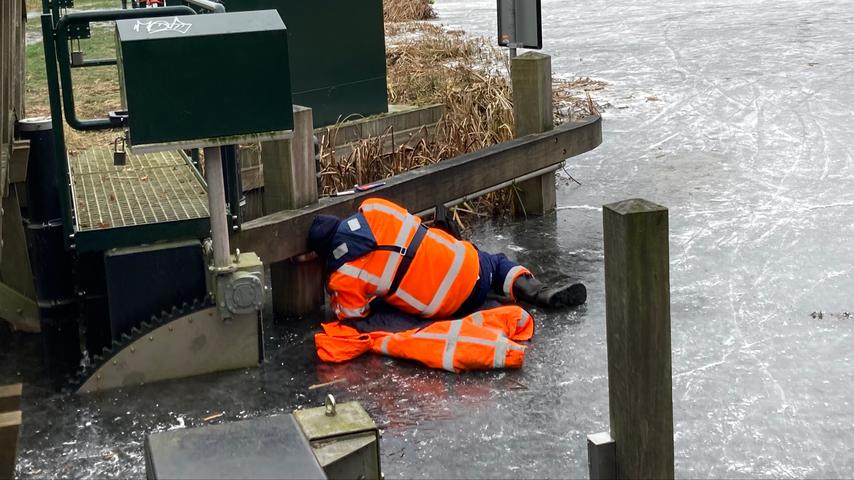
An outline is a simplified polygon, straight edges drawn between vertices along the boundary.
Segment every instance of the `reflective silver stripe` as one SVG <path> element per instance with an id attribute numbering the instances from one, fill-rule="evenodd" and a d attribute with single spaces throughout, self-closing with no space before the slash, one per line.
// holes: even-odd
<path id="1" fill-rule="evenodd" d="M 430 238 L 440 243 L 447 248 L 453 250 L 458 243 L 459 242 L 452 242 L 441 236 L 432 232 L 428 232 L 427 235 Z"/>
<path id="2" fill-rule="evenodd" d="M 459 336 L 458 340 L 464 343 L 468 343 L 494 347 L 497 345 L 496 341 L 488 340 L 475 337 Z M 429 333 L 425 332 L 421 332 L 413 335 L 413 337 L 423 338 L 428 339 L 443 340 L 447 340 L 447 335 L 443 334 Z"/>
<path id="3" fill-rule="evenodd" d="M 362 316 L 366 312 L 366 307 L 361 307 L 357 309 L 352 309 L 348 308 L 338 305 L 338 310 L 343 313 L 350 318 L 357 318 Z"/>
<path id="4" fill-rule="evenodd" d="M 505 277 L 503 287 L 504 294 L 509 297 L 512 296 L 511 291 L 513 284 L 514 279 L 520 272 L 527 271 L 526 267 L 518 266 L 511 268 Z"/>
<path id="5" fill-rule="evenodd" d="M 402 247 L 407 247 L 406 243 L 413 228 L 417 227 L 417 222 L 416 217 L 407 213 L 405 214 L 393 208 L 383 204 L 377 203 L 369 203 L 361 206 L 361 210 L 366 212 L 371 211 L 378 211 L 392 215 L 402 222 L 402 226 L 394 243 L 395 246 Z M 402 256 L 399 254 L 390 253 L 381 278 L 377 285 L 376 295 L 385 295 L 388 291 L 393 281 L 396 270 Z"/>
<path id="6" fill-rule="evenodd" d="M 380 281 L 380 278 L 370 273 L 365 270 L 346 264 L 340 267 L 337 271 L 342 274 L 352 278 L 358 279 L 366 282 L 375 286 L 379 285 Z"/>
<path id="7" fill-rule="evenodd" d="M 508 340 L 500 334 L 499 336 L 494 351 L 493 368 L 499 369 L 505 367 L 507 351 L 509 346 Z"/>
<path id="8" fill-rule="evenodd" d="M 454 357 L 457 345 L 459 340 L 459 336 L 463 322 L 462 320 L 456 320 L 451 322 L 451 326 L 447 335 L 447 339 L 443 356 L 443 368 L 448 371 L 454 371 Z"/>
<path id="9" fill-rule="evenodd" d="M 425 332 L 420 332 L 413 335 L 413 337 L 427 339 L 442 340 L 446 341 L 446 344 L 443 356 L 443 368 L 449 371 L 453 371 L 453 359 L 458 342 L 482 345 L 494 348 L 493 364 L 493 368 L 504 368 L 506 364 L 506 357 L 508 350 L 525 351 L 524 347 L 513 344 L 504 336 L 502 332 L 496 331 L 496 340 L 493 341 L 475 337 L 462 336 L 458 335 L 462 325 L 462 320 L 452 321 L 448 334 L 441 334 Z"/>
<path id="10" fill-rule="evenodd" d="M 517 323 L 517 328 L 522 328 L 526 325 L 530 318 L 530 314 L 525 310 L 522 310 L 522 314 L 520 318 Z"/>
<path id="11" fill-rule="evenodd" d="M 472 322 L 476 325 L 482 327 L 484 322 L 484 318 L 482 312 L 475 312 L 472 316 Z"/>
<path id="12" fill-rule="evenodd" d="M 465 257 L 465 248 L 463 244 L 459 242 L 452 244 L 437 236 L 428 233 L 428 236 L 433 239 L 439 239 L 439 242 L 451 249 L 454 254 L 454 259 L 451 266 L 446 274 L 428 306 L 421 314 L 428 317 L 435 314 L 445 299 L 450 289 L 457 277 L 463 265 Z"/>
<path id="13" fill-rule="evenodd" d="M 366 211 L 379 211 L 390 214 L 396 217 L 402 221 L 407 214 L 402 213 L 399 211 L 386 205 L 378 203 L 369 203 L 361 206 L 361 210 Z"/>
<path id="14" fill-rule="evenodd" d="M 393 335 L 386 335 L 382 340 L 380 348 L 381 352 L 385 355 L 389 355 L 388 346 L 390 340 L 392 336 Z"/>
<path id="15" fill-rule="evenodd" d="M 395 295 L 401 300 L 402 300 L 420 312 L 423 312 L 427 307 L 426 305 L 410 294 L 401 288 L 398 289 Z"/>

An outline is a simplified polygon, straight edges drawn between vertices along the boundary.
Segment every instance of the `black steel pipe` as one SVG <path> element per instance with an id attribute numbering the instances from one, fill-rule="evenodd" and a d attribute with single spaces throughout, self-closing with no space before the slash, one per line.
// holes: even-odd
<path id="1" fill-rule="evenodd" d="M 96 59 L 94 60 L 84 60 L 82 63 L 69 65 L 71 69 L 80 68 L 98 67 L 107 66 L 112 66 L 117 64 L 117 59 Z"/>
<path id="2" fill-rule="evenodd" d="M 55 141 L 52 121 L 50 117 L 24 118 L 16 124 L 17 134 L 22 138 L 30 141 L 30 151 L 28 161 L 28 169 L 26 182 L 27 188 L 27 218 L 33 222 L 40 223 L 63 218 L 57 181 L 57 164 L 55 160 Z"/>

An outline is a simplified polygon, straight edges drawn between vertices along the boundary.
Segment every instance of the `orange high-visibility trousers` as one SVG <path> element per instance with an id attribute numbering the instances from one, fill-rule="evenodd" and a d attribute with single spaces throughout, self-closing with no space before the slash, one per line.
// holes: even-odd
<path id="1" fill-rule="evenodd" d="M 323 325 L 324 332 L 315 335 L 317 354 L 323 361 L 338 363 L 350 360 L 370 351 L 380 354 L 417 361 L 430 367 L 455 372 L 504 368 L 519 368 L 524 364 L 525 347 L 516 342 L 532 339 L 534 331 L 534 321 L 530 314 L 517 305 L 507 305 L 477 312 L 460 319 L 435 321 L 423 327 L 395 333 L 380 331 L 361 333 L 354 328 L 337 321 Z"/>

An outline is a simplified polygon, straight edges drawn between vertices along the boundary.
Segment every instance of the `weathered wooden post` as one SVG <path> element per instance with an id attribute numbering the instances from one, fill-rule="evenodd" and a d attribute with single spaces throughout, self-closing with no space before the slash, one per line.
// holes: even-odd
<path id="1" fill-rule="evenodd" d="M 314 151 L 313 122 L 312 109 L 294 105 L 294 134 L 293 139 L 262 143 L 261 150 L 264 178 L 264 210 L 267 215 L 278 211 L 298 209 L 316 202 L 318 197 Z M 271 283 L 273 290 L 273 304 L 275 315 L 279 317 L 290 314 L 298 315 L 315 310 L 323 304 L 322 263 L 318 260 L 302 256 L 271 264 Z"/>
<path id="2" fill-rule="evenodd" d="M 643 478 L 670 479 L 674 478 L 674 458 L 672 396 L 668 216 L 666 208 L 645 200 L 634 199 L 603 206 L 606 295 L 606 313 L 611 434 L 616 444 L 616 478 L 638 479 Z"/>
<path id="3" fill-rule="evenodd" d="M 554 128 L 552 96 L 552 86 L 551 57 L 545 54 L 533 52 L 528 52 L 511 60 L 511 70 L 515 126 L 516 137 L 549 131 Z M 541 176 L 517 184 L 521 201 L 517 208 L 526 214 L 542 215 L 553 211 L 556 207 L 555 171 L 551 171 Z"/>
<path id="4" fill-rule="evenodd" d="M 0 479 L 14 479 L 17 454 L 17 447 L 22 417 L 20 407 L 22 388 L 20 384 L 5 386 L 0 386 Z"/>

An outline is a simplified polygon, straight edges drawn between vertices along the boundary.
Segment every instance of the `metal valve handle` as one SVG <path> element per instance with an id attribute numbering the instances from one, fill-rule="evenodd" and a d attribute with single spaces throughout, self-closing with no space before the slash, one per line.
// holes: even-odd
<path id="1" fill-rule="evenodd" d="M 325 401 L 325 416 L 336 416 L 336 401 L 332 394 L 327 394 Z"/>

